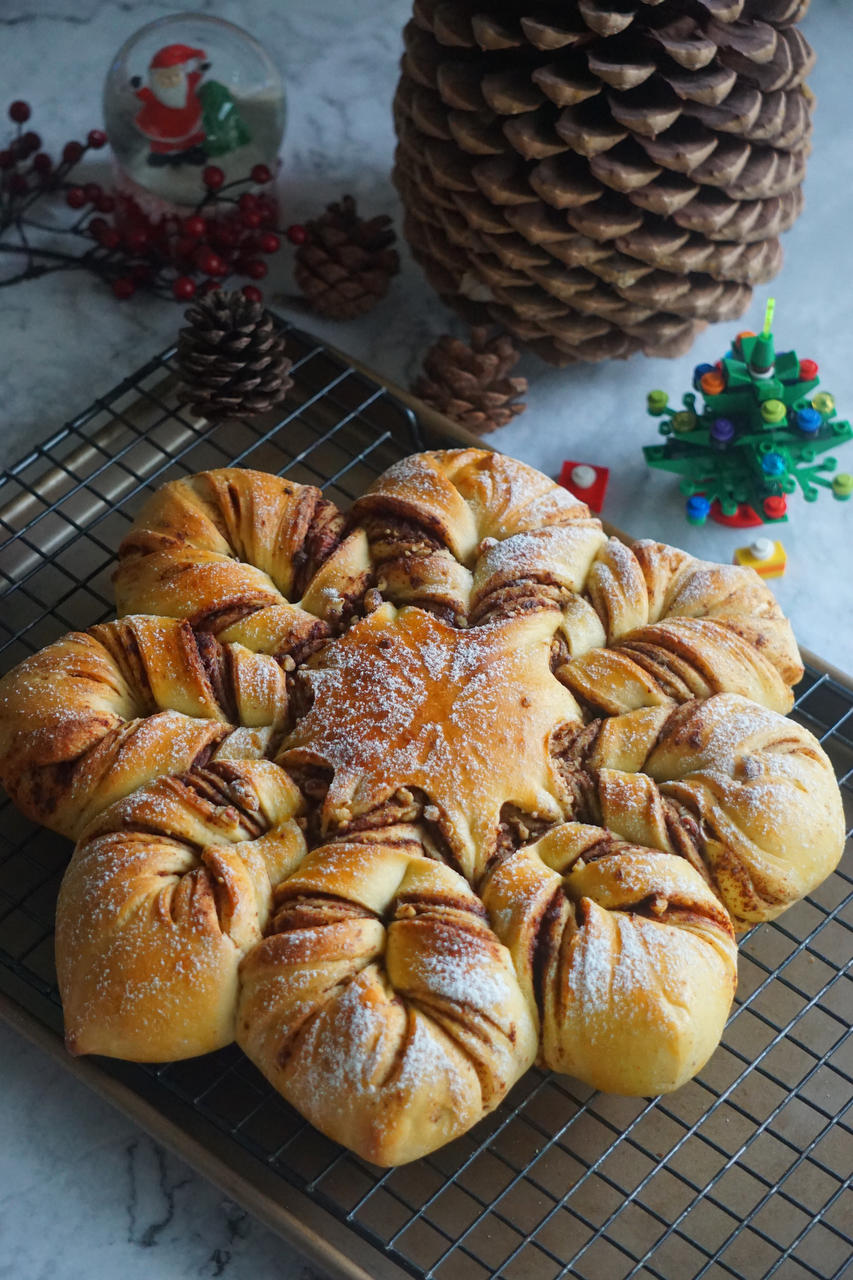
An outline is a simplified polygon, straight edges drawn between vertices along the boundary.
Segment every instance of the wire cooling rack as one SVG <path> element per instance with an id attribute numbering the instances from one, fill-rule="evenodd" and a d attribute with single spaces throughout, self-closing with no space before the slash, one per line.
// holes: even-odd
<path id="1" fill-rule="evenodd" d="M 225 1164 L 239 1164 L 245 1190 L 263 1174 L 267 1197 L 286 1205 L 291 1195 L 321 1211 L 320 1224 L 287 1229 L 307 1249 L 328 1229 L 344 1242 L 326 1262 L 342 1276 L 416 1276 L 424 1280 L 553 1280 L 569 1276 L 595 1280 L 676 1280 L 840 1277 L 853 1268 L 851 1175 L 853 1080 L 851 949 L 853 901 L 849 863 L 777 922 L 751 931 L 741 946 L 739 991 L 722 1045 L 697 1079 L 661 1101 L 598 1096 L 569 1078 L 531 1070 L 499 1109 L 464 1137 L 414 1165 L 384 1172 L 360 1160 L 308 1127 L 234 1047 L 198 1060 L 150 1068 L 104 1061 L 97 1077 L 117 1080 L 168 1113 L 177 1133 L 201 1133 Z M 152 361 L 5 473 L 0 484 L 0 571 L 5 593 L 0 614 L 0 668 L 7 668 L 69 628 L 84 627 L 113 614 L 110 578 L 116 548 L 143 496 L 170 478 L 227 463 L 262 468 L 322 487 L 345 506 L 394 460 L 426 444 L 414 415 L 377 382 L 302 332 L 288 329 L 296 383 L 283 415 L 216 425 L 194 418 L 176 405 L 173 350 Z M 53 907 L 70 844 L 28 823 L 7 802 L 0 818 L 0 989 L 52 1032 L 62 1027 L 53 960 Z M 814 665 L 798 688 L 794 716 L 818 736 L 835 764 L 849 816 L 853 811 L 853 687 Z"/>

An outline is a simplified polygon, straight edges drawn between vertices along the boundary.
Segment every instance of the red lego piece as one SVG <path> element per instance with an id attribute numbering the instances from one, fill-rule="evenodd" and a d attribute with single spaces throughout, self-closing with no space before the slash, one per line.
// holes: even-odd
<path id="1" fill-rule="evenodd" d="M 571 460 L 567 460 L 563 463 L 559 479 L 559 483 L 596 513 L 601 513 L 609 477 L 609 468 Z"/>

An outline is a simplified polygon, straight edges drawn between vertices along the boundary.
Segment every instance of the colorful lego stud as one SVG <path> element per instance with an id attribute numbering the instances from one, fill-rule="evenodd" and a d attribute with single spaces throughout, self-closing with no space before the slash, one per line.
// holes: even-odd
<path id="1" fill-rule="evenodd" d="M 853 497 L 853 475 L 846 473 L 839 473 L 832 479 L 832 489 L 833 495 L 837 500 L 846 501 Z"/>
<path id="2" fill-rule="evenodd" d="M 668 395 L 664 390 L 657 389 L 649 392 L 647 396 L 647 409 L 650 414 L 657 416 L 664 412 L 668 405 Z"/>
<path id="3" fill-rule="evenodd" d="M 761 469 L 766 476 L 772 478 L 783 476 L 786 470 L 785 459 L 777 452 L 769 452 L 761 458 Z"/>
<path id="4" fill-rule="evenodd" d="M 570 460 L 564 462 L 561 470 L 559 483 L 597 514 L 601 512 L 609 479 L 609 468 Z"/>
<path id="5" fill-rule="evenodd" d="M 706 396 L 711 396 L 721 394 L 725 389 L 726 383 L 724 375 L 714 367 L 712 370 L 703 374 L 700 380 L 700 385 L 701 389 Z"/>
<path id="6" fill-rule="evenodd" d="M 711 503 L 701 494 L 690 496 L 685 505 L 685 509 L 686 517 L 689 523 L 695 525 L 704 525 L 706 522 L 711 509 Z"/>
<path id="7" fill-rule="evenodd" d="M 818 378 L 819 372 L 819 367 L 816 361 L 806 358 L 800 360 L 799 367 L 799 377 L 801 381 L 812 381 Z"/>
<path id="8" fill-rule="evenodd" d="M 818 432 L 822 426 L 823 420 L 821 413 L 816 408 L 806 407 L 795 412 L 795 424 L 798 430 L 805 435 L 810 436 Z"/>
<path id="9" fill-rule="evenodd" d="M 831 393 L 825 392 L 819 392 L 813 398 L 811 403 L 813 408 L 823 415 L 828 417 L 834 412 L 836 405 L 835 398 Z"/>
<path id="10" fill-rule="evenodd" d="M 776 399 L 768 399 L 761 404 L 760 409 L 761 418 L 764 423 L 770 426 L 776 426 L 785 422 L 787 415 L 787 408 L 783 401 Z"/>
<path id="11" fill-rule="evenodd" d="M 760 537 L 748 546 L 736 548 L 733 559 L 735 564 L 752 568 L 763 577 L 770 578 L 783 576 L 786 566 L 786 554 L 782 543 L 766 537 Z"/>
<path id="12" fill-rule="evenodd" d="M 675 432 L 681 434 L 693 431 L 697 425 L 697 415 L 691 410 L 682 410 L 673 414 L 670 421 L 671 428 Z"/>
<path id="13" fill-rule="evenodd" d="M 762 506 L 764 513 L 768 520 L 781 520 L 786 518 L 787 508 L 787 501 L 784 495 L 769 495 L 763 501 Z"/>
<path id="14" fill-rule="evenodd" d="M 709 429 L 709 437 L 713 448 L 721 451 L 728 448 L 735 436 L 735 426 L 729 418 L 720 417 L 713 420 Z"/>

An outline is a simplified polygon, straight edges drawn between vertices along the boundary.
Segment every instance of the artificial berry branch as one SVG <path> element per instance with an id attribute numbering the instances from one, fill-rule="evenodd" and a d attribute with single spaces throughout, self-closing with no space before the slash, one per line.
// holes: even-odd
<path id="1" fill-rule="evenodd" d="M 282 236 L 300 246 L 307 236 L 303 227 L 278 228 L 275 202 L 261 189 L 273 180 L 267 165 L 255 165 L 248 177 L 228 182 L 219 166 L 209 164 L 201 174 L 206 191 L 188 217 L 168 216 L 154 226 L 131 200 L 105 191 L 100 184 L 74 182 L 74 169 L 89 151 L 98 151 L 108 143 L 105 132 L 91 129 L 85 142 L 67 141 L 57 161 L 43 150 L 40 135 L 24 128 L 32 115 L 28 103 L 15 100 L 7 109 L 15 134 L 0 154 L 0 259 L 22 260 L 22 268 L 0 278 L 0 288 L 58 271 L 85 269 L 100 277 L 120 300 L 131 298 L 138 290 L 184 302 L 222 287 L 234 275 L 260 282 L 268 273 L 266 257 L 279 251 Z M 67 225 L 45 221 L 44 215 L 64 205 L 79 215 Z M 53 237 L 66 237 L 80 244 L 79 251 L 57 248 Z M 242 288 L 248 299 L 261 302 L 262 293 L 252 282 Z"/>

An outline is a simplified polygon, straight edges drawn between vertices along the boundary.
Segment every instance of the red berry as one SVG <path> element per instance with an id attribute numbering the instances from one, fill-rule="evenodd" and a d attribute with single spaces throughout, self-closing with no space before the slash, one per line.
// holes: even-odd
<path id="1" fill-rule="evenodd" d="M 101 217 L 91 217 L 86 226 L 87 232 L 97 239 L 100 238 L 101 234 L 106 230 L 109 225 L 105 219 Z"/>
<path id="2" fill-rule="evenodd" d="M 51 172 L 53 166 L 53 162 L 49 154 L 45 152 L 38 152 L 33 159 L 33 169 L 38 173 L 43 174 L 47 174 Z"/>
<path id="3" fill-rule="evenodd" d="M 87 201 L 94 203 L 103 195 L 101 185 L 91 182 L 84 185 L 84 190 Z"/>
<path id="4" fill-rule="evenodd" d="M 258 203 L 258 198 L 253 194 L 249 192 L 245 192 L 240 197 L 238 203 L 240 209 L 245 212 L 255 210 Z"/>
<path id="5" fill-rule="evenodd" d="M 287 228 L 286 233 L 288 240 L 293 244 L 298 246 L 306 243 L 308 236 L 306 228 L 300 224 L 294 224 Z"/>
<path id="6" fill-rule="evenodd" d="M 100 213 L 110 213 L 114 211 L 115 207 L 115 201 L 114 197 L 108 194 L 104 194 L 95 199 L 95 206 Z"/>
<path id="7" fill-rule="evenodd" d="M 275 227 L 277 223 L 277 209 L 274 202 L 263 196 L 259 196 L 257 202 L 257 211 L 261 217 L 261 225 L 268 227 Z"/>
<path id="8" fill-rule="evenodd" d="M 197 214 L 186 219 L 183 224 L 183 229 L 187 236 L 199 238 L 205 234 L 205 220 Z"/>
<path id="9" fill-rule="evenodd" d="M 173 296 L 178 300 L 190 300 L 196 295 L 196 283 L 187 275 L 178 277 L 173 283 L 172 288 Z"/>
<path id="10" fill-rule="evenodd" d="M 73 209 L 77 209 L 81 208 L 87 203 L 85 191 L 82 187 L 72 187 L 67 191 L 66 198 L 66 203 Z"/>
<path id="11" fill-rule="evenodd" d="M 99 236 L 99 240 L 102 246 L 110 251 L 115 250 L 121 244 L 121 237 L 116 228 L 108 225 L 104 231 Z"/>
<path id="12" fill-rule="evenodd" d="M 14 173 L 10 175 L 8 183 L 8 188 L 12 195 L 22 195 L 26 193 L 28 189 L 28 185 L 27 178 L 22 174 Z"/>
<path id="13" fill-rule="evenodd" d="M 253 259 L 247 262 L 245 269 L 245 273 L 252 279 L 259 280 L 264 278 L 268 272 L 268 267 L 267 263 L 260 259 Z"/>
<path id="14" fill-rule="evenodd" d="M 63 161 L 69 164 L 76 164 L 82 157 L 84 150 L 83 146 L 77 141 L 69 141 L 64 145 L 62 155 Z"/>
<path id="15" fill-rule="evenodd" d="M 272 254 L 278 251 L 281 243 L 279 236 L 271 232 L 266 232 L 260 237 L 259 244 L 260 251 L 266 254 Z"/>
<path id="16" fill-rule="evenodd" d="M 261 224 L 261 214 L 254 210 L 248 210 L 241 213 L 241 221 L 244 226 L 249 229 L 257 229 Z"/>
<path id="17" fill-rule="evenodd" d="M 205 246 L 200 248 L 195 257 L 195 262 L 199 269 L 209 275 L 213 274 L 213 268 L 219 260 L 216 254 L 208 247 Z"/>
<path id="18" fill-rule="evenodd" d="M 94 129 L 89 131 L 87 138 L 88 146 L 94 149 L 100 149 L 104 147 L 108 140 L 105 131 Z"/>
<path id="19" fill-rule="evenodd" d="M 125 236 L 125 243 L 129 251 L 134 254 L 140 254 L 146 249 L 149 243 L 149 234 L 142 226 L 128 231 Z"/>
<path id="20" fill-rule="evenodd" d="M 215 276 L 225 276 L 228 272 L 228 265 L 223 258 L 213 253 L 207 262 L 206 269 L 209 274 Z"/>
<path id="21" fill-rule="evenodd" d="M 260 289 L 259 289 L 253 285 L 245 285 L 242 289 L 243 295 L 250 301 L 260 303 L 263 299 L 263 295 Z"/>
<path id="22" fill-rule="evenodd" d="M 6 170 L 14 167 L 15 162 L 15 158 L 11 150 L 5 149 L 0 151 L 0 170 Z"/>
<path id="23" fill-rule="evenodd" d="M 206 295 L 219 289 L 220 285 L 218 281 L 209 277 L 199 287 L 199 291 L 202 295 Z"/>
<path id="24" fill-rule="evenodd" d="M 10 105 L 8 109 L 9 118 L 14 122 L 18 124 L 23 124 L 30 118 L 31 110 L 29 104 L 22 100 L 15 100 Z"/>
<path id="25" fill-rule="evenodd" d="M 223 170 L 219 166 L 210 165 L 205 167 L 202 173 L 202 179 L 206 187 L 213 190 L 217 190 L 223 185 L 225 178 Z"/>
<path id="26" fill-rule="evenodd" d="M 135 286 L 133 280 L 129 277 L 121 277 L 113 281 L 112 288 L 115 297 L 122 301 L 128 299 L 135 293 Z"/>
<path id="27" fill-rule="evenodd" d="M 262 185 L 270 182 L 272 177 L 270 169 L 265 164 L 258 164 L 253 167 L 251 171 L 251 178 L 254 183 Z"/>
<path id="28" fill-rule="evenodd" d="M 21 142 L 26 148 L 27 153 L 31 154 L 39 150 L 42 144 L 42 140 L 39 134 L 33 131 L 28 131 L 22 135 Z"/>

